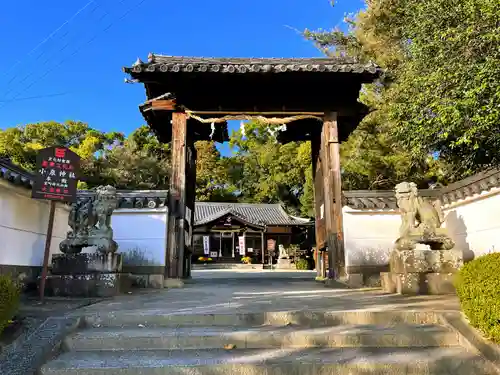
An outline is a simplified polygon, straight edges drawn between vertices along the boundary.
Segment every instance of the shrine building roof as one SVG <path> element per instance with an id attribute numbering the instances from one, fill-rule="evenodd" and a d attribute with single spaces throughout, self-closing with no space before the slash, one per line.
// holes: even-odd
<path id="1" fill-rule="evenodd" d="M 227 215 L 231 215 L 241 219 L 247 223 L 259 226 L 264 226 L 268 225 L 275 226 L 286 225 L 284 226 L 297 225 L 310 225 L 314 224 L 311 220 L 292 216 L 287 213 L 280 204 L 261 204 L 239 203 L 195 202 L 195 225 L 199 226 L 210 223 Z"/>

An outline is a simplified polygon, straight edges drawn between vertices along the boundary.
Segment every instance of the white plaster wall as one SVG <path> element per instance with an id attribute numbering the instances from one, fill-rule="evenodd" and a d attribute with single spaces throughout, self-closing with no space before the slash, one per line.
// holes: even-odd
<path id="1" fill-rule="evenodd" d="M 448 233 L 456 243 L 456 247 L 463 250 L 465 259 L 469 260 L 488 253 L 500 251 L 500 187 L 443 207 L 445 218 L 444 226 L 448 229 Z M 347 207 L 343 207 L 343 223 L 345 247 L 346 265 L 350 266 L 387 264 L 389 255 L 395 241 L 398 237 L 400 218 L 399 213 L 395 211 L 367 210 L 357 210 Z"/>
<path id="2" fill-rule="evenodd" d="M 343 207 L 343 216 L 344 242 L 345 249 L 346 266 L 379 265 L 384 265 L 388 264 L 390 252 L 392 250 L 394 242 L 398 237 L 398 233 L 400 224 L 400 218 L 399 213 L 394 211 L 372 210 L 357 210 L 347 207 Z"/>
<path id="3" fill-rule="evenodd" d="M 118 251 L 124 254 L 124 263 L 136 265 L 150 265 L 165 266 L 166 228 L 166 208 L 161 209 L 119 209 L 114 211 L 111 222 L 114 233 L 114 239 L 118 243 L 119 247 Z"/>
<path id="4" fill-rule="evenodd" d="M 445 206 L 443 211 L 446 216 L 445 221 L 445 225 L 455 242 L 457 247 L 462 249 L 467 260 L 469 259 L 492 252 L 500 251 L 500 190 L 499 188 L 456 202 L 451 205 Z"/>
<path id="5" fill-rule="evenodd" d="M 24 188 L 17 187 L 4 181 L 0 181 L 0 264 L 23 266 L 42 266 L 48 224 L 49 208 L 49 202 L 31 199 L 30 191 Z M 59 243 L 65 236 L 68 229 L 67 222 L 68 210 L 65 206 L 57 204 L 51 246 L 51 255 L 59 252 Z"/>
<path id="6" fill-rule="evenodd" d="M 0 264 L 27 266 L 42 266 L 49 210 L 48 202 L 31 199 L 29 190 L 17 187 L 0 179 Z M 467 259 L 500 250 L 500 188 L 444 206 L 445 224 L 458 247 L 462 249 Z M 343 207 L 343 218 L 346 264 L 350 266 L 387 264 L 389 254 L 398 235 L 400 216 L 396 211 L 370 210 L 355 210 L 348 207 Z M 115 239 L 129 264 L 144 265 L 165 265 L 166 213 L 164 209 L 117 209 L 111 218 Z M 57 205 L 51 248 L 51 254 L 59 253 L 59 244 L 65 237 L 67 230 L 68 207 Z"/>

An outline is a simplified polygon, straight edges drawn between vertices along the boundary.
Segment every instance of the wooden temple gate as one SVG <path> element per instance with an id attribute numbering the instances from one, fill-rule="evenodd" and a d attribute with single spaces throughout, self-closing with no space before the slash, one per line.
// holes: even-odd
<path id="1" fill-rule="evenodd" d="M 138 61 L 124 70 L 132 78 L 131 82 L 144 83 L 148 100 L 140 106 L 140 111 L 161 142 L 172 142 L 172 165 L 169 194 L 165 278 L 180 279 L 190 277 L 190 259 L 194 213 L 196 170 L 196 152 L 193 143 L 199 140 L 211 140 L 223 142 L 228 140 L 227 120 L 256 118 L 272 123 L 286 124 L 286 128 L 277 135 L 277 140 L 282 143 L 311 140 L 315 194 L 316 220 L 316 247 L 323 252 L 327 248 L 329 277 L 341 277 L 345 270 L 342 225 L 342 199 L 339 145 L 354 129 L 367 112 L 367 108 L 358 102 L 359 92 L 363 83 L 373 82 L 379 74 L 379 69 L 372 64 L 363 64 L 346 59 L 316 58 L 281 59 L 227 58 L 195 58 L 166 56 L 150 54 L 147 62 Z"/>

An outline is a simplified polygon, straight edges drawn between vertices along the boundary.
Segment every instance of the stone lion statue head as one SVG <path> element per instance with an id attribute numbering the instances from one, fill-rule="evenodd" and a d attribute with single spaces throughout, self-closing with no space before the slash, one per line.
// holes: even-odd
<path id="1" fill-rule="evenodd" d="M 395 186 L 395 193 L 397 204 L 402 213 L 412 211 L 417 201 L 418 196 L 418 192 L 417 185 L 412 182 L 403 182 Z"/>

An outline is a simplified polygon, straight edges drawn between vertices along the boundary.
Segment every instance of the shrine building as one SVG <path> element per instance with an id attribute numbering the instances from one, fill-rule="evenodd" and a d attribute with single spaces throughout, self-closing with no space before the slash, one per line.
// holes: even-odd
<path id="1" fill-rule="evenodd" d="M 221 203 L 207 202 L 195 202 L 195 220 L 193 236 L 193 250 L 192 261 L 196 262 L 199 257 L 209 257 L 220 263 L 240 263 L 242 257 L 247 256 L 253 258 L 253 262 L 265 264 L 269 262 L 269 255 L 276 257 L 280 245 L 288 249 L 292 245 L 301 250 L 308 251 L 314 246 L 314 222 L 309 219 L 296 217 L 288 214 L 280 204 Z"/>

